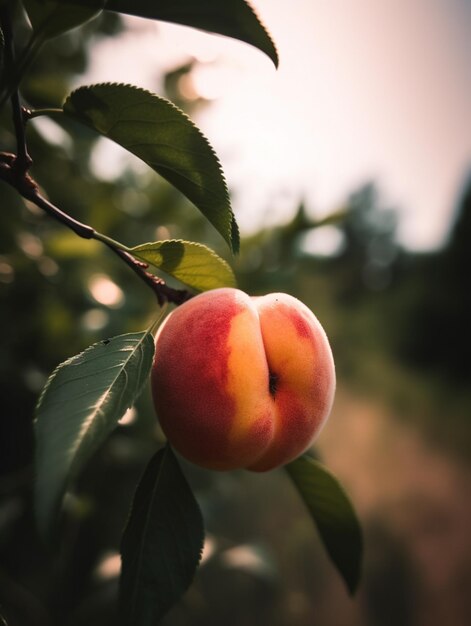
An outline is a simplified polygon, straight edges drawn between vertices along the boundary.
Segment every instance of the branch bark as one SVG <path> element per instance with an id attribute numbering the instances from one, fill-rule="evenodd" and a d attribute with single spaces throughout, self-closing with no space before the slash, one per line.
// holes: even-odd
<path id="1" fill-rule="evenodd" d="M 53 204 L 40 193 L 38 185 L 24 168 L 18 165 L 19 157 L 13 154 L 2 152 L 0 156 L 0 179 L 12 186 L 22 197 L 28 200 L 44 211 L 51 217 L 71 230 L 80 237 L 86 239 L 93 239 L 102 242 L 133 270 L 146 285 L 151 288 L 160 305 L 168 302 L 179 305 L 194 296 L 187 290 L 181 290 L 173 288 L 167 285 L 164 280 L 147 271 L 148 265 L 136 259 L 128 252 L 120 248 L 110 239 L 101 235 L 90 226 L 76 220 Z"/>

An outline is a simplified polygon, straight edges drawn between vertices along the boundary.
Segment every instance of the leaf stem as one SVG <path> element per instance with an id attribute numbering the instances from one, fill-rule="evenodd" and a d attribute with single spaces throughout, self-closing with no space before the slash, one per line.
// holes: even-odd
<path id="1" fill-rule="evenodd" d="M 63 115 L 63 110 L 60 108 L 43 108 L 39 109 L 29 110 L 25 111 L 25 116 L 26 120 L 32 119 L 38 117 L 46 115 L 54 117 L 54 116 L 58 116 Z"/>
<path id="2" fill-rule="evenodd" d="M 165 302 L 161 308 L 161 311 L 160 311 L 158 316 L 151 325 L 148 330 L 154 336 L 156 332 L 163 320 L 165 316 L 167 308 L 168 302 Z"/>
<path id="3" fill-rule="evenodd" d="M 123 250 L 129 252 L 128 248 L 119 242 L 101 233 L 94 231 L 94 239 L 98 240 L 107 245 L 108 247 Z"/>

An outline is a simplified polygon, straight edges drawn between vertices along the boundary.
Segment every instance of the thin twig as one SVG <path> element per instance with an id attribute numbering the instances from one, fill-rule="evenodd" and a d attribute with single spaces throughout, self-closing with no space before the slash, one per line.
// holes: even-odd
<path id="1" fill-rule="evenodd" d="M 137 260 L 128 252 L 119 248 L 111 239 L 102 235 L 89 226 L 76 220 L 53 204 L 40 194 L 38 185 L 26 171 L 20 177 L 20 172 L 16 165 L 17 157 L 9 153 L 0 153 L 0 179 L 9 184 L 18 191 L 20 195 L 43 210 L 54 219 L 67 227 L 80 237 L 86 239 L 94 239 L 103 243 L 125 262 L 152 290 L 161 306 L 165 301 L 179 305 L 191 298 L 193 294 L 186 290 L 175 289 L 167 285 L 164 280 L 147 271 L 148 265 Z"/>
<path id="2" fill-rule="evenodd" d="M 32 160 L 28 153 L 26 141 L 23 114 L 24 109 L 21 106 L 18 90 L 16 88 L 11 95 L 12 114 L 17 144 L 17 157 L 15 162 L 15 166 L 21 174 L 25 174 L 32 163 Z M 12 29 L 10 9 L 6 3 L 0 10 L 0 21 L 4 37 L 5 49 L 4 48 L 6 75 L 8 76 L 13 69 L 15 60 L 15 53 Z"/>
<path id="3" fill-rule="evenodd" d="M 13 120 L 17 142 L 17 157 L 16 164 L 21 173 L 26 173 L 31 165 L 32 163 L 32 159 L 28 153 L 27 148 L 23 118 L 25 109 L 21 106 L 18 91 L 15 90 L 11 97 Z"/>
<path id="4" fill-rule="evenodd" d="M 23 197 L 42 209 L 57 221 L 68 227 L 70 229 L 80 237 L 86 239 L 95 239 L 95 230 L 91 227 L 76 220 L 54 205 L 40 194 L 36 184 L 28 175 L 29 183 L 23 190 L 17 189 Z"/>

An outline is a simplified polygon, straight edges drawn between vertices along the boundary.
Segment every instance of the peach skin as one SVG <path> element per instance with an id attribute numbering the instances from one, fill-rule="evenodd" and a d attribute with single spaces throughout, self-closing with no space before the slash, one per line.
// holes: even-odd
<path id="1" fill-rule="evenodd" d="M 202 467 L 218 470 L 242 468 L 260 472 L 283 465 L 299 456 L 310 446 L 328 417 L 332 405 L 335 388 L 335 372 L 332 354 L 325 332 L 315 316 L 303 303 L 288 294 L 276 293 L 253 298 L 238 289 L 224 288 L 202 293 L 183 304 L 168 316 L 157 334 L 155 356 L 152 374 L 152 390 L 155 408 L 163 430 L 169 441 L 182 456 Z"/>

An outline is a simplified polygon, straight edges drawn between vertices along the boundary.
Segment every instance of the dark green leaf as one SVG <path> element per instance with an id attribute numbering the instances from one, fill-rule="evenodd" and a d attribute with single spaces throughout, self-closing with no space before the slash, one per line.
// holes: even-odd
<path id="1" fill-rule="evenodd" d="M 354 592 L 359 582 L 363 547 L 363 542 L 361 528 L 353 507 L 339 481 L 318 462 L 306 456 L 303 456 L 285 466 L 287 471 L 293 481 L 306 505 L 319 531 L 321 538 L 328 553 L 345 581 L 350 592 Z"/>
<path id="2" fill-rule="evenodd" d="M 278 55 L 272 39 L 250 4 L 244 0 L 180 0 L 108 0 L 105 9 L 151 19 L 166 21 L 196 28 L 237 39 L 254 46 L 266 54 L 278 67 Z M 93 5 L 98 0 L 66 0 L 72 3 L 83 2 Z"/>
<path id="3" fill-rule="evenodd" d="M 159 269 L 176 278 L 190 287 L 199 291 L 204 291 L 224 287 L 235 287 L 236 283 L 234 275 L 229 265 L 213 251 L 202 244 L 179 240 L 168 240 L 144 244 L 128 249 L 133 256 Z"/>
<path id="4" fill-rule="evenodd" d="M 147 379 L 153 362 L 154 344 L 152 335 L 149 331 L 122 335 L 95 344 L 58 366 L 49 379 L 39 400 L 36 410 L 36 489 L 35 494 L 38 525 L 44 535 L 54 518 L 64 492 L 71 479 L 76 475 L 113 429 L 128 407 L 132 405 Z"/>
<path id="5" fill-rule="evenodd" d="M 0 72 L 3 72 L 4 56 L 5 41 L 3 31 L 0 27 Z"/>
<path id="6" fill-rule="evenodd" d="M 124 626 L 155 626 L 166 612 L 176 603 L 191 583 L 200 560 L 204 538 L 203 520 L 198 505 L 171 449 L 167 446 L 152 458 L 137 488 L 130 517 L 122 539 L 122 569 L 120 585 L 120 600 Z"/>
<path id="7" fill-rule="evenodd" d="M 36 39 L 45 40 L 56 36 L 80 25 L 88 21 L 100 13 L 105 3 L 105 0 L 94 0 L 90 3 L 73 3 L 73 6 L 60 0 L 22 0 L 31 23 Z"/>
<path id="8" fill-rule="evenodd" d="M 133 86 L 117 84 L 103 84 L 80 88 L 72 93 L 64 104 L 64 113 L 116 142 L 140 158 L 183 193 L 196 205 L 227 241 L 234 251 L 238 250 L 238 234 L 225 182 L 218 159 L 206 138 L 187 116 L 170 102 L 151 93 Z"/>

